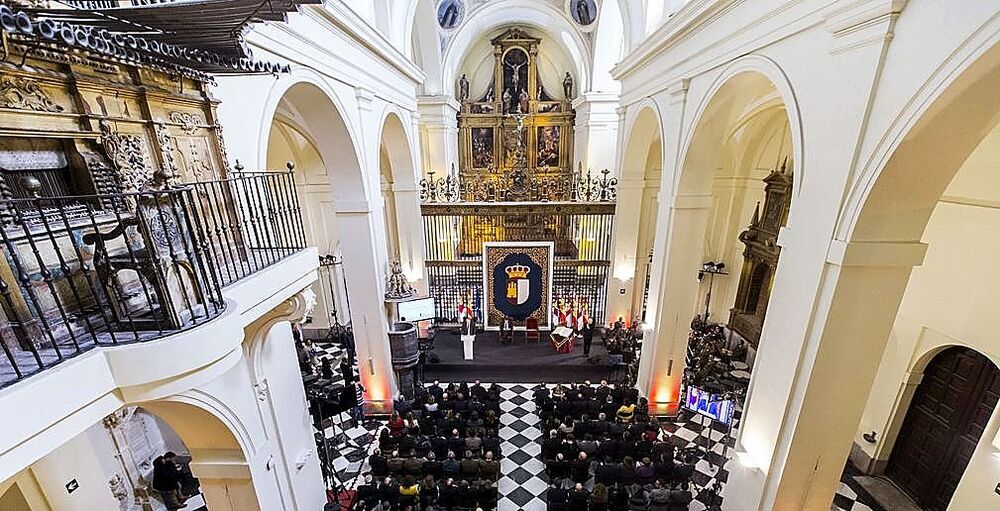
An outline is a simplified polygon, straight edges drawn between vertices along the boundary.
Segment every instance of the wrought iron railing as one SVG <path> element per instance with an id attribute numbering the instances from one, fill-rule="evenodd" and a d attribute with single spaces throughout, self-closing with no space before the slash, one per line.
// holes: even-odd
<path id="1" fill-rule="evenodd" d="M 42 197 L 38 183 L 26 182 L 25 189 L 34 190 L 33 197 L 0 200 L 0 249 L 5 253 L 0 268 L 0 342 L 6 359 L 0 359 L 0 387 L 30 375 L 97 346 L 139 342 L 155 339 L 200 325 L 224 311 L 223 288 L 306 247 L 292 172 L 269 172 L 134 193 Z"/>
<path id="2" fill-rule="evenodd" d="M 435 178 L 435 172 L 429 172 L 428 177 L 421 180 L 421 200 L 425 203 L 494 202 L 616 202 L 618 178 L 610 176 L 610 170 L 604 168 L 597 177 L 589 171 L 585 174 L 575 174 L 570 177 L 547 177 L 533 178 L 525 174 L 523 170 L 515 170 L 501 180 L 467 180 L 450 174 L 444 177 Z"/>

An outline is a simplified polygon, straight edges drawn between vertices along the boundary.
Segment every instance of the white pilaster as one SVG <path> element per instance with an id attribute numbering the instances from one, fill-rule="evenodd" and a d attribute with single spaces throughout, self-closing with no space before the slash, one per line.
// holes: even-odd
<path id="1" fill-rule="evenodd" d="M 445 95 L 418 97 L 418 110 L 420 117 L 420 143 L 423 160 L 420 165 L 423 176 L 432 171 L 436 172 L 439 177 L 450 171 L 452 164 L 458 165 L 458 133 L 457 114 L 460 109 L 460 104 L 453 97 Z"/>
<path id="2" fill-rule="evenodd" d="M 574 151 L 574 163 L 581 163 L 584 169 L 591 169 L 596 172 L 606 168 L 614 170 L 617 159 L 617 145 L 612 142 L 618 139 L 619 114 L 618 116 L 619 98 L 618 94 L 593 92 L 588 92 L 580 95 L 571 103 L 576 112 Z"/>

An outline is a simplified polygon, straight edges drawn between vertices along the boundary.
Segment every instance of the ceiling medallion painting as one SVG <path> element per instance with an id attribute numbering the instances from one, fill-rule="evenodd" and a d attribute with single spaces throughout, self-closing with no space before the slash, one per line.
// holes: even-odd
<path id="1" fill-rule="evenodd" d="M 590 27 L 594 25 L 598 14 L 598 7 L 595 0 L 567 0 L 566 9 L 572 19 L 581 27 Z"/>
<path id="2" fill-rule="evenodd" d="M 445 30 L 449 30 L 453 29 L 459 25 L 463 18 L 465 8 L 461 0 L 443 0 L 438 4 L 437 13 L 437 20 L 440 27 Z"/>

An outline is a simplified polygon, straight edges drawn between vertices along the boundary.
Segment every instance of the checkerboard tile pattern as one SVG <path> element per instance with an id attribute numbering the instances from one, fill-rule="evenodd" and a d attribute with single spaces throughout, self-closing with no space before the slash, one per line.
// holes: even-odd
<path id="1" fill-rule="evenodd" d="M 841 482 L 838 489 L 831 506 L 831 511 L 888 511 L 876 502 L 872 497 L 854 478 L 854 476 L 864 475 L 848 461 L 841 478 Z"/>
<path id="2" fill-rule="evenodd" d="M 541 422 L 532 399 L 534 384 L 500 384 L 502 397 L 499 435 L 501 440 L 501 474 L 498 484 L 498 511 L 543 511 L 547 508 L 545 499 L 549 481 L 545 473 L 545 466 L 540 457 L 543 432 L 539 428 Z M 677 445 L 682 449 L 700 448 L 707 451 L 696 463 L 692 481 L 696 497 L 688 508 L 693 511 L 703 511 L 712 509 L 713 494 L 705 489 L 715 484 L 723 495 L 730 471 L 725 467 L 731 460 L 736 429 L 730 437 L 725 426 L 698 415 L 682 416 L 676 420 L 663 423 L 663 436 L 684 440 Z M 349 441 L 333 454 L 334 464 L 342 482 L 349 488 L 357 487 L 361 475 L 369 471 L 368 458 L 378 445 L 373 441 L 385 424 L 379 420 L 356 424 L 343 413 L 343 420 L 337 420 L 336 432 L 342 432 Z M 875 505 L 846 471 L 830 511 L 884 511 Z M 326 432 L 327 439 L 335 439 L 335 428 L 327 427 Z M 328 355 L 336 358 L 341 355 L 334 350 Z M 739 411 L 734 426 L 739 424 Z M 587 486 L 592 487 L 592 479 Z"/>

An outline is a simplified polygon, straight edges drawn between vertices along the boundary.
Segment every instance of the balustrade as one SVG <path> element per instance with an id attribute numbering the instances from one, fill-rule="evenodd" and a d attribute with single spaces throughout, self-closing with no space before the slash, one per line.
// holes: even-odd
<path id="1" fill-rule="evenodd" d="M 150 340 L 197 326 L 225 310 L 222 289 L 306 247 L 291 165 L 288 172 L 237 172 L 234 177 L 131 193 L 90 195 L 42 196 L 42 182 L 27 175 L 19 185 L 29 196 L 0 199 L 0 247 L 5 257 L 0 263 L 0 343 L 7 360 L 0 359 L 0 387 L 94 347 Z"/>

